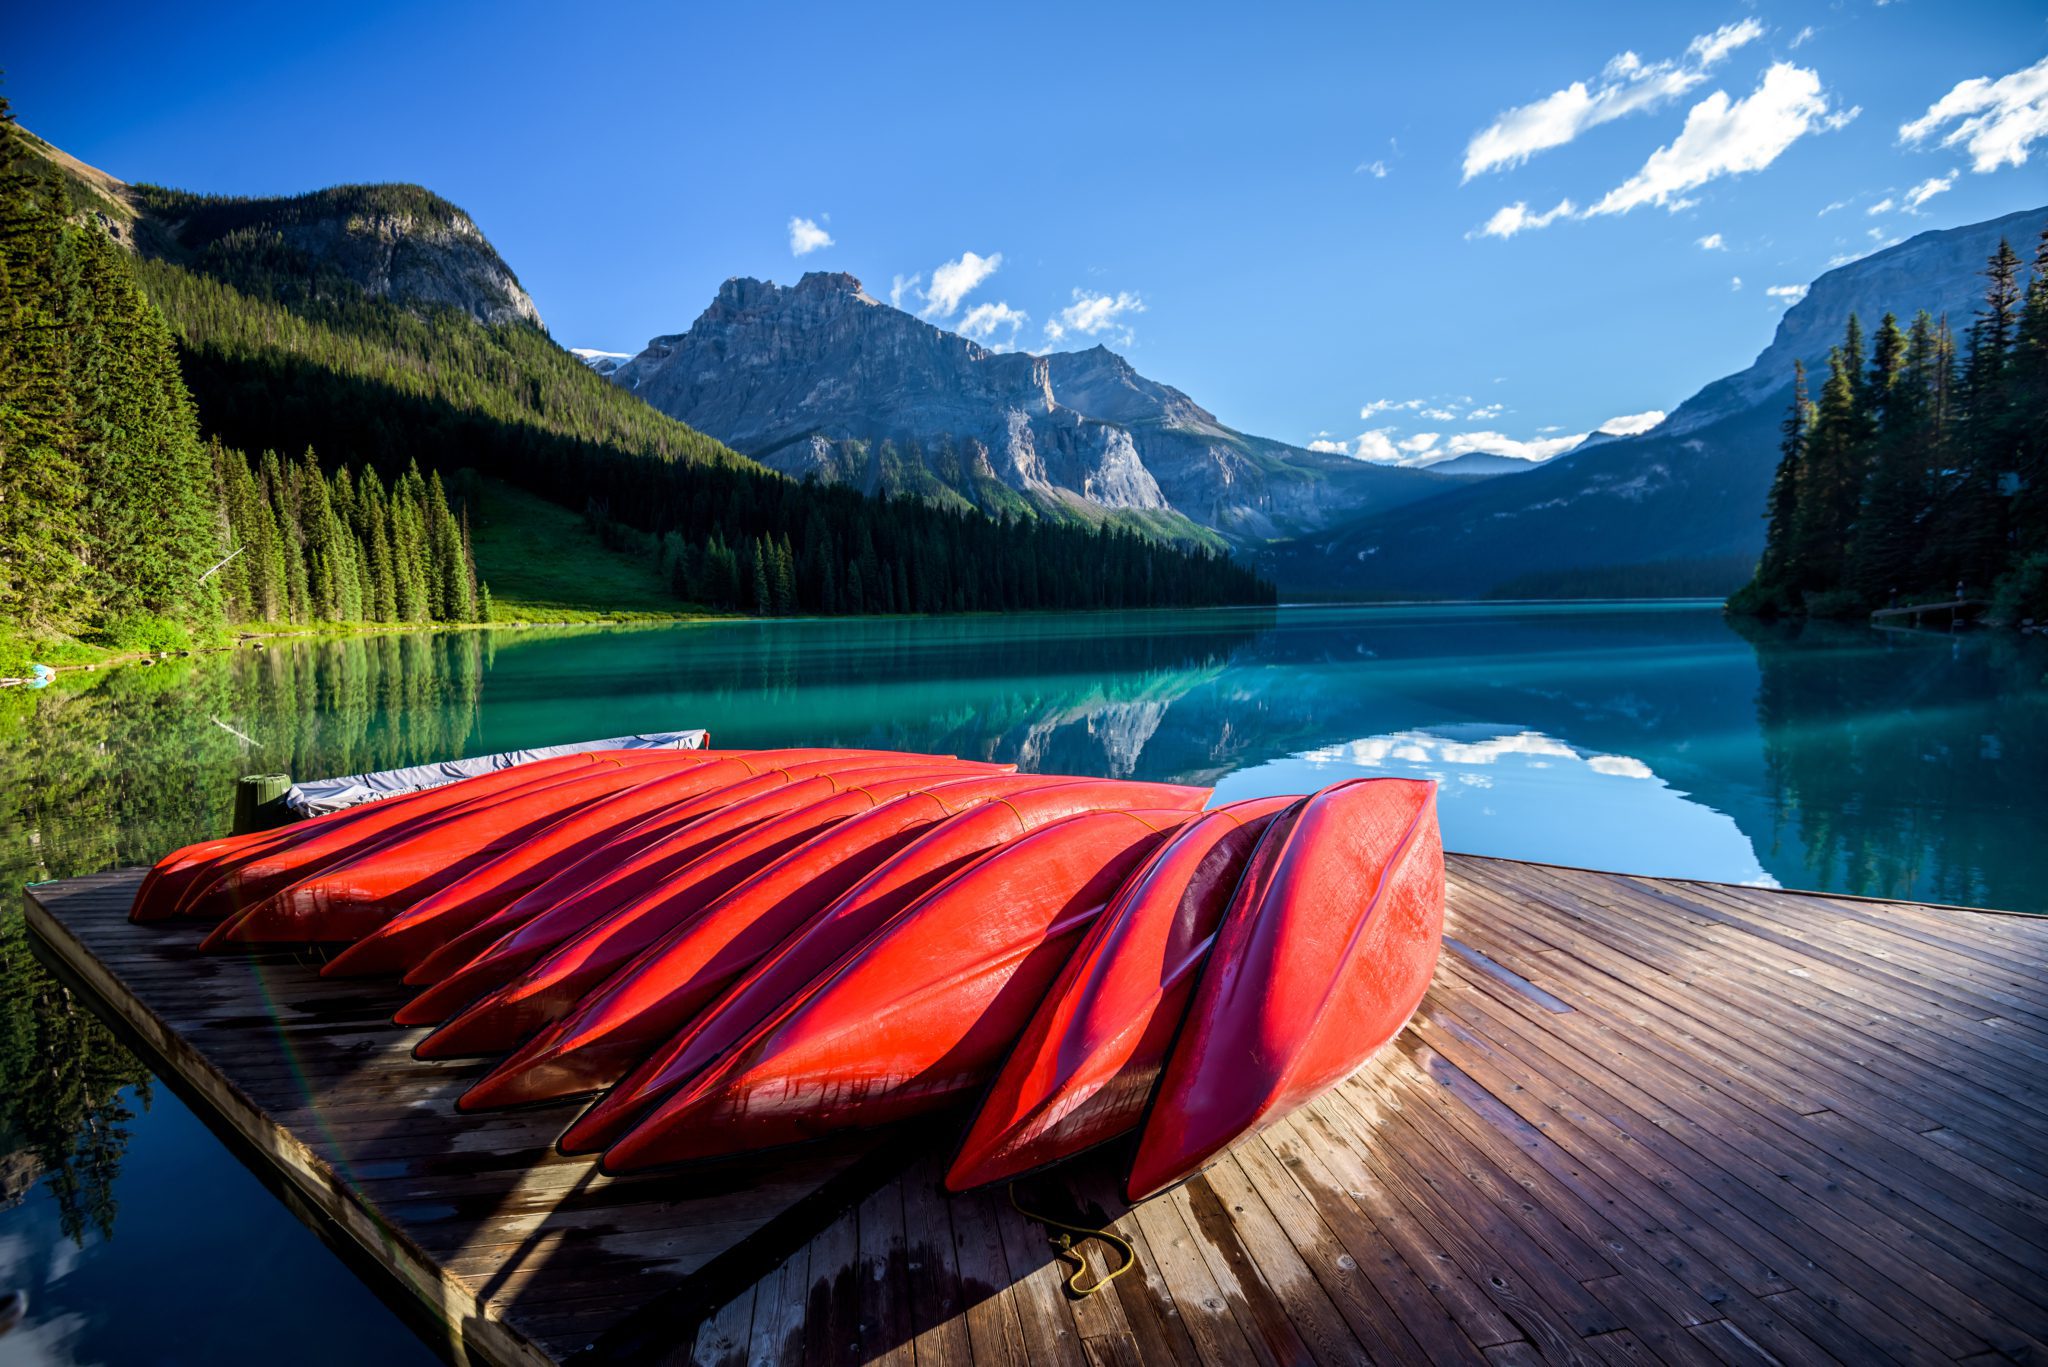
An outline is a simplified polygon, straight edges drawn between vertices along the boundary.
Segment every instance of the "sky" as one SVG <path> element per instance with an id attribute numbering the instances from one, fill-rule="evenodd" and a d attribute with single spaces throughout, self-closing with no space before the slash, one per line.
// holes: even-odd
<path id="1" fill-rule="evenodd" d="M 2014 0 L 1839 0 L 1674 4 L 1101 4 L 980 5 L 18 5 L 0 19 L 5 92 L 24 126 L 119 178 L 221 193 L 277 194 L 357 181 L 417 181 L 469 211 L 511 265 L 563 345 L 626 352 L 688 327 L 727 277 L 851 271 L 876 295 L 996 346 L 1036 350 L 1108 344 L 1244 431 L 1409 464 L 1475 448 L 1540 457 L 1597 427 L 1642 428 L 1707 382 L 1749 364 L 1804 285 L 1829 267 L 1911 235 L 2048 203 L 2048 7 Z"/>

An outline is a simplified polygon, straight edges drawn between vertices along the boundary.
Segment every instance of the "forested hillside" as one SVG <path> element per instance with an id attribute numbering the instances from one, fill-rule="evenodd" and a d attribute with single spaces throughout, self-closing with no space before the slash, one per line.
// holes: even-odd
<path id="1" fill-rule="evenodd" d="M 393 471 L 412 461 L 450 476 L 471 467 L 578 510 L 601 532 L 614 523 L 661 546 L 679 602 L 753 612 L 861 613 L 1104 607 L 1270 601 L 1272 590 L 1226 556 L 1185 550 L 1113 526 L 1097 529 L 934 506 L 921 499 L 873 497 L 776 476 L 608 383 L 528 323 L 485 325 L 450 307 L 420 311 L 361 293 L 245 225 L 201 244 L 180 239 L 191 265 L 167 256 L 142 262 L 141 277 L 179 332 L 185 372 L 208 430 L 242 448 L 304 449 Z M 143 203 L 167 203 L 165 191 L 143 190 Z"/>
<path id="2" fill-rule="evenodd" d="M 1948 321 L 1922 312 L 1908 328 L 1886 313 L 1868 350 L 1860 319 L 1851 314 L 1842 343 L 1831 350 L 1816 400 L 1803 365 L 1795 363 L 1794 399 L 1782 427 L 1781 459 L 1769 493 L 1767 543 L 1752 582 L 1730 599 L 1731 609 L 1761 615 L 1854 616 L 1895 601 L 1995 595 L 1998 616 L 2048 616 L 2048 231 L 2042 232 L 2025 285 L 2020 257 L 2005 241 L 1987 263 L 1983 301 L 1960 348 Z"/>
<path id="3" fill-rule="evenodd" d="M 606 544 L 645 558 L 674 591 L 675 605 L 776 612 L 950 611 L 1267 601 L 1272 590 L 1236 563 L 1132 535 L 981 516 L 800 484 L 768 472 L 605 382 L 548 339 L 518 281 L 461 211 L 416 186 L 346 187 L 285 200 L 230 200 L 120 184 L 18 131 L 0 103 L 0 623 L 14 633 L 143 645 L 229 622 L 473 620 L 490 608 L 468 541 L 465 471 L 502 478 L 574 510 Z"/>

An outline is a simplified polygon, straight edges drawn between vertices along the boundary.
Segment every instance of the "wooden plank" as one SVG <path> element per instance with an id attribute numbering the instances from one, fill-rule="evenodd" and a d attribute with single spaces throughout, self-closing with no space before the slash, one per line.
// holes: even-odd
<path id="1" fill-rule="evenodd" d="M 407 994 L 374 982 L 319 979 L 317 953 L 194 954 L 203 926 L 127 927 L 133 873 L 35 889 L 30 915 L 55 956 L 209 1113 L 272 1163 L 295 1197 L 352 1236 L 486 1362 L 599 1361 L 1007 1363 L 1466 1361 L 1703 1362 L 1916 1361 L 1987 1353 L 2048 1358 L 2048 923 L 1899 904 L 1650 879 L 1452 856 L 1445 959 L 1411 1030 L 1337 1090 L 1217 1160 L 1205 1175 L 1131 1210 L 1118 1199 L 1114 1162 L 1100 1157 L 1034 1178 L 1026 1203 L 1131 1240 L 1138 1266 L 1089 1299 L 1065 1296 L 1066 1266 L 998 1191 L 948 1195 L 942 1150 L 890 1134 L 667 1176 L 608 1179 L 550 1147 L 576 1106 L 457 1119 L 448 1104 L 487 1064 L 418 1064 L 388 1014 Z M 1094 1276 L 1109 1269 L 1104 1247 L 1080 1241 Z"/>
<path id="2" fill-rule="evenodd" d="M 966 1363 L 973 1357 L 966 1313 L 966 1300 L 949 1205 L 942 1185 L 943 1167 L 936 1154 L 927 1153 L 900 1179 L 905 1237 L 905 1287 L 914 1334 L 914 1359 L 926 1363 Z"/>
<path id="3" fill-rule="evenodd" d="M 321 980 L 301 955 L 196 955 L 204 925 L 134 927 L 125 920 L 139 871 L 118 872 L 30 890 L 28 914 L 42 954 L 53 959 L 151 1055 L 154 1067 L 196 1094 L 204 1110 L 264 1158 L 300 1197 L 457 1333 L 470 1354 L 489 1363 L 555 1362 L 584 1349 L 641 1304 L 685 1292 L 761 1231 L 859 1162 L 848 1152 L 751 1165 L 738 1187 L 660 1180 L 639 1189 L 598 1177 L 592 1159 L 565 1159 L 547 1149 L 574 1107 L 504 1118 L 459 1117 L 450 1103 L 483 1065 L 421 1065 L 408 1056 L 415 1033 L 390 1028 L 387 1015 L 398 994 L 348 981 Z M 754 1295 L 749 1277 L 704 1310 L 717 1343 L 744 1351 Z M 684 1344 L 695 1340 L 702 1318 L 676 1330 Z"/>

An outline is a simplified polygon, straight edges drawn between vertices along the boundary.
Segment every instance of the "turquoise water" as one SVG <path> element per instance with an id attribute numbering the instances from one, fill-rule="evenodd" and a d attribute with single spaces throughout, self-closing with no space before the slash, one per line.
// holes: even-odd
<path id="1" fill-rule="evenodd" d="M 1647 606 L 1306 608 L 969 620 L 737 623 L 606 631 L 455 633 L 292 645 L 85 676 L 37 693 L 0 693 L 0 869 L 13 884 L 144 860 L 225 826 L 234 776 L 276 769 L 307 777 L 640 730 L 706 725 L 723 746 L 842 744 L 943 751 L 1014 761 L 1030 769 L 1213 783 L 1222 798 L 1307 789 L 1358 773 L 1436 777 L 1448 848 L 1612 869 L 2048 912 L 2048 640 L 1987 633 L 1948 636 L 1833 627 L 1736 629 L 1697 604 Z M 285 1343 L 294 1362 L 429 1361 L 427 1350 L 213 1136 L 28 961 L 16 915 L 0 920 L 0 1287 L 30 1290 L 31 1321 L 0 1343 L 0 1363 L 274 1361 Z"/>

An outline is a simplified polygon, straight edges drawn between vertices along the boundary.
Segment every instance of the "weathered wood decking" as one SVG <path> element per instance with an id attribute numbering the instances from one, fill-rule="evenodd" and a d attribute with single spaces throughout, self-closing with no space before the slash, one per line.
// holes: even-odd
<path id="1" fill-rule="evenodd" d="M 546 1148 L 573 1108 L 457 1120 L 447 1102 L 477 1067 L 412 1062 L 412 1033 L 383 1024 L 392 996 L 319 979 L 291 958 L 197 957 L 195 932 L 127 926 L 133 871 L 31 889 L 30 918 L 51 957 L 139 1036 L 168 1076 L 251 1142 L 380 1265 L 444 1315 L 459 1349 L 489 1361 L 917 1362 L 1916 1361 L 2048 1357 L 2048 920 L 1637 878 L 1453 856 L 1448 949 L 1428 998 L 1401 1040 L 1346 1084 L 1165 1197 L 1125 1210 L 1106 1164 L 1045 1176 L 1020 1194 L 1029 1206 L 1114 1226 L 1138 1248 L 1138 1266 L 1105 1294 L 1073 1302 L 1043 1233 L 994 1192 L 947 1198 L 936 1182 L 948 1135 L 903 1136 L 681 1178 L 612 1183 Z"/>

